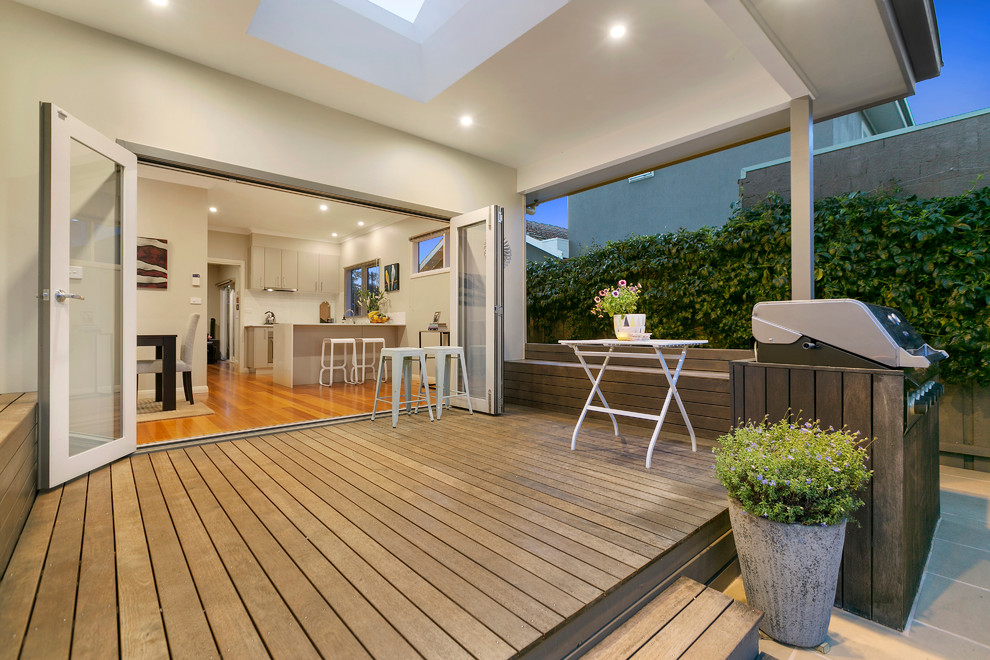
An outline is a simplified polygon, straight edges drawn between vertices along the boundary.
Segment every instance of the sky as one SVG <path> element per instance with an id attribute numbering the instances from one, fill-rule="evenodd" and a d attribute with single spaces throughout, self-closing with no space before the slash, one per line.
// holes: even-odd
<path id="1" fill-rule="evenodd" d="M 933 0 L 941 45 L 943 65 L 940 75 L 936 78 L 918 83 L 915 94 L 907 99 L 916 124 L 922 124 L 990 107 L 990 68 L 987 45 L 990 40 L 990 0 Z M 567 203 L 565 197 L 538 205 L 536 214 L 526 219 L 563 227 L 567 227 Z"/>

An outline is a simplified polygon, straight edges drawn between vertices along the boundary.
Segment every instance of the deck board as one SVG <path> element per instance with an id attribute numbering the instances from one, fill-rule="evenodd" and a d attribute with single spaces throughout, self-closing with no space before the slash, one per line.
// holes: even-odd
<path id="1" fill-rule="evenodd" d="M 500 418 L 451 410 L 435 423 L 424 414 L 402 417 L 394 430 L 388 417 L 137 454 L 38 497 L 0 586 L 0 636 L 24 657 L 65 657 L 98 653 L 192 657 L 242 657 L 507 658 L 536 649 L 549 636 L 562 634 L 571 620 L 583 617 L 674 549 L 680 552 L 697 530 L 724 518 L 725 495 L 711 474 L 711 454 L 677 442 L 659 442 L 652 471 L 644 469 L 643 457 L 648 439 L 640 430 L 614 437 L 610 424 L 588 421 L 573 453 L 569 447 L 575 417 L 544 410 L 512 408 Z"/>

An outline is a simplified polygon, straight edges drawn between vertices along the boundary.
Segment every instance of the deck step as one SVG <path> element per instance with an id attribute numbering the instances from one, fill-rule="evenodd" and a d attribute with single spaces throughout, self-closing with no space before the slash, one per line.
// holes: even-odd
<path id="1" fill-rule="evenodd" d="M 760 656 L 758 626 L 762 613 L 690 578 L 682 577 L 581 657 L 585 660 L 611 660 L 637 658 L 676 658 L 704 660 L 751 660 Z"/>

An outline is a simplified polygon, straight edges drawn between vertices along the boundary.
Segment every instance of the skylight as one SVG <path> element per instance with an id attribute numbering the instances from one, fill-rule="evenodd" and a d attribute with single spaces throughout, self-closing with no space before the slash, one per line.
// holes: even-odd
<path id="1" fill-rule="evenodd" d="M 414 24 L 426 0 L 368 0 L 372 3 L 410 23 Z"/>

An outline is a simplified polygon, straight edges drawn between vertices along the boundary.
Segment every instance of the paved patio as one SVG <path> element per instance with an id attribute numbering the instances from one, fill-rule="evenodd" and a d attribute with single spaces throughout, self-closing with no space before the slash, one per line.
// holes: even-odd
<path id="1" fill-rule="evenodd" d="M 940 470 L 942 515 L 909 624 L 902 634 L 838 609 L 834 610 L 829 632 L 830 651 L 827 656 L 816 652 L 791 648 L 766 639 L 761 640 L 760 649 L 780 660 L 801 660 L 813 658 L 836 660 L 868 658 L 906 660 L 937 658 L 955 659 L 970 658 L 990 658 L 990 474 L 942 466 Z M 726 591 L 730 595 L 744 601 L 742 581 L 738 579 Z"/>

